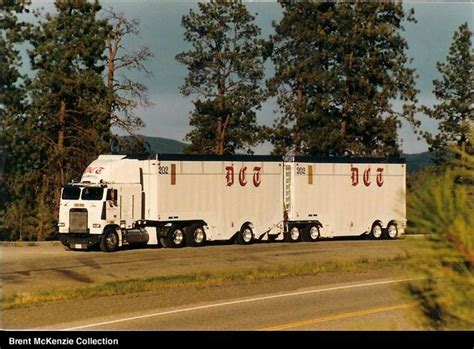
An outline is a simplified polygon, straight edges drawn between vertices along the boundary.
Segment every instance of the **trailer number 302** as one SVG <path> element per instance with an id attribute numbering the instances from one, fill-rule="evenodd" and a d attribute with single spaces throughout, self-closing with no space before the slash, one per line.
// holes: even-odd
<path id="1" fill-rule="evenodd" d="M 169 173 L 169 169 L 168 166 L 159 166 L 158 171 L 159 174 L 167 174 Z"/>
<path id="2" fill-rule="evenodd" d="M 296 174 L 299 175 L 305 175 L 306 173 L 306 168 L 304 167 L 296 167 Z"/>

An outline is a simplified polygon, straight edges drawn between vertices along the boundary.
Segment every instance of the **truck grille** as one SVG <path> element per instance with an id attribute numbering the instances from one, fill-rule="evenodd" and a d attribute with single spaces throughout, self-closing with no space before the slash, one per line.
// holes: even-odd
<path id="1" fill-rule="evenodd" d="M 70 232 L 79 233 L 87 233 L 88 231 L 88 214 L 87 209 L 72 209 L 70 210 L 69 219 L 69 230 Z"/>

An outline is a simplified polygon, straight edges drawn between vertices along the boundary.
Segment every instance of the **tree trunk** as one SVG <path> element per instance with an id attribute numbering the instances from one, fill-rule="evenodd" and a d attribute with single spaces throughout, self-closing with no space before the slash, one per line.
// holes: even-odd
<path id="1" fill-rule="evenodd" d="M 218 117 L 217 119 L 216 126 L 216 141 L 215 154 L 218 155 L 224 155 L 221 153 L 223 153 L 221 149 L 222 147 L 222 139 L 221 135 L 222 123 L 222 117 Z"/>
<path id="2" fill-rule="evenodd" d="M 301 155 L 302 147 L 301 121 L 302 115 L 303 92 L 301 85 L 302 84 L 299 84 L 296 90 L 296 94 L 295 127 L 295 155 Z"/>
<path id="3" fill-rule="evenodd" d="M 215 150 L 216 155 L 224 155 L 225 143 L 225 138 L 226 130 L 228 126 L 230 119 L 230 115 L 225 115 L 225 91 L 222 82 L 218 88 L 219 92 L 217 113 L 219 115 L 217 119 L 216 142 L 216 152 Z"/>
<path id="4" fill-rule="evenodd" d="M 57 180 L 57 184 L 55 187 L 55 191 L 54 195 L 55 201 L 55 209 L 58 210 L 59 206 L 61 188 L 64 183 L 64 150 L 65 128 L 66 101 L 61 100 L 60 105 L 60 109 L 58 117 L 59 121 L 58 141 L 57 148 L 58 159 L 57 161 L 58 167 Z"/>
<path id="5" fill-rule="evenodd" d="M 341 142 L 344 148 L 346 148 L 346 139 L 348 124 L 350 113 L 350 93 L 348 84 L 349 84 L 350 77 L 353 61 L 353 55 L 352 51 L 349 55 L 349 59 L 346 76 L 346 84 L 344 92 L 344 98 L 342 116 L 340 129 L 342 136 Z"/>

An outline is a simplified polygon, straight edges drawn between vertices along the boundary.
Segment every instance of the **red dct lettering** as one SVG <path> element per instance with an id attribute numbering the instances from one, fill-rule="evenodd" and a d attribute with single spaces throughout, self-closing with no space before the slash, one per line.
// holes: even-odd
<path id="1" fill-rule="evenodd" d="M 351 174 L 352 186 L 357 186 L 359 182 L 359 179 L 358 168 L 351 165 Z"/>
<path id="2" fill-rule="evenodd" d="M 383 176 L 383 168 L 377 168 L 376 182 L 379 187 L 383 186 L 384 181 Z"/>
<path id="3" fill-rule="evenodd" d="M 226 176 L 227 186 L 232 186 L 234 183 L 234 170 L 233 166 L 227 166 L 226 168 L 225 166 L 226 172 Z"/>
<path id="4" fill-rule="evenodd" d="M 261 167 L 256 167 L 258 166 L 254 167 L 253 182 L 254 186 L 258 188 L 261 183 L 261 175 L 260 170 L 261 172 Z"/>
<path id="5" fill-rule="evenodd" d="M 365 186 L 369 186 L 371 184 L 370 177 L 370 173 L 371 169 L 369 168 L 365 170 L 363 176 L 363 181 Z"/>
<path id="6" fill-rule="evenodd" d="M 245 186 L 247 183 L 246 179 L 245 178 L 245 172 L 247 169 L 247 167 L 245 166 L 240 170 L 239 175 L 239 182 L 241 186 Z"/>

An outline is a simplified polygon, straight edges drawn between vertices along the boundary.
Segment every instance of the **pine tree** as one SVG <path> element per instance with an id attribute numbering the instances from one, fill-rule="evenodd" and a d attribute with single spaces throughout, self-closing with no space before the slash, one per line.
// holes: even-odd
<path id="1" fill-rule="evenodd" d="M 269 81 L 270 91 L 277 96 L 282 115 L 276 124 L 271 137 L 276 152 L 281 153 L 292 149 L 295 153 L 304 153 L 326 155 L 343 155 L 347 154 L 373 156 L 395 155 L 399 153 L 397 130 L 403 118 L 415 127 L 419 124 L 414 118 L 417 91 L 414 80 L 414 70 L 407 66 L 408 60 L 406 56 L 407 44 L 400 33 L 403 20 L 414 20 L 410 12 L 407 16 L 399 2 L 344 2 L 334 3 L 282 3 L 284 15 L 280 23 L 275 25 L 276 35 L 270 39 L 273 46 L 272 59 L 276 67 L 275 77 Z M 396 110 L 391 102 L 398 98 L 403 104 L 400 110 Z"/>
<path id="2" fill-rule="evenodd" d="M 96 16 L 101 7 L 97 2 L 91 3 L 85 0 L 75 1 L 56 1 L 56 15 L 47 14 L 45 18 L 32 32 L 30 41 L 33 47 L 29 52 L 32 65 L 36 75 L 29 87 L 31 95 L 31 104 L 28 110 L 29 116 L 23 129 L 29 139 L 28 147 L 36 149 L 33 153 L 35 172 L 39 176 L 32 187 L 35 199 L 37 226 L 50 228 L 56 217 L 59 203 L 61 186 L 72 179 L 79 179 L 85 167 L 101 153 L 108 151 L 111 137 L 110 126 L 110 116 L 106 102 L 110 97 L 110 93 L 102 78 L 105 58 L 104 54 L 108 28 L 106 20 L 99 20 Z M 39 231 L 40 236 L 47 237 L 52 231 Z"/>
<path id="3" fill-rule="evenodd" d="M 29 160 L 31 149 L 26 149 L 27 140 L 22 137 L 20 130 L 25 121 L 26 96 L 25 85 L 25 77 L 20 74 L 19 69 L 21 62 L 17 45 L 21 44 L 26 38 L 29 26 L 18 19 L 18 15 L 29 11 L 24 1 L 6 0 L 1 2 L 0 7 L 2 14 L 0 18 L 0 73 L 0 238 L 16 238 L 19 231 L 17 223 L 21 221 L 22 211 L 31 211 L 32 204 L 31 195 L 22 183 L 30 179 L 33 175 Z M 9 217 L 15 218 L 12 221 Z M 12 228 L 12 224 L 17 226 Z"/>
<path id="4" fill-rule="evenodd" d="M 199 12 L 191 11 L 181 19 L 185 32 L 185 39 L 193 45 L 191 49 L 176 56 L 177 60 L 188 68 L 189 72 L 181 89 L 183 96 L 197 96 L 193 102 L 195 107 L 190 119 L 190 124 L 193 128 L 186 138 L 191 142 L 191 147 L 186 151 L 220 155 L 234 153 L 238 150 L 251 151 L 251 147 L 256 144 L 258 131 L 255 110 L 260 108 L 261 103 L 265 97 L 259 84 L 263 76 L 262 40 L 258 39 L 261 30 L 253 22 L 254 18 L 240 2 L 217 1 L 210 3 L 199 3 Z"/>
<path id="5" fill-rule="evenodd" d="M 453 145 L 450 149 L 456 156 L 448 160 L 448 166 L 438 166 L 434 171 L 424 173 L 417 181 L 407 197 L 407 213 L 409 226 L 419 234 L 424 234 L 424 238 L 411 243 L 418 247 L 417 252 L 409 266 L 418 275 L 423 276 L 423 279 L 408 283 L 407 292 L 419 302 L 418 308 L 426 325 L 437 330 L 472 329 L 474 325 L 474 236 L 472 227 L 474 223 L 474 154 L 469 154 L 459 146 Z M 468 135 L 471 140 L 474 135 L 474 128 L 470 127 Z"/>
<path id="6" fill-rule="evenodd" d="M 440 103 L 431 108 L 424 106 L 423 109 L 428 116 L 439 121 L 438 128 L 438 133 L 434 136 L 429 133 L 425 133 L 425 138 L 430 146 L 429 150 L 434 152 L 437 163 L 445 162 L 450 154 L 449 146 L 455 145 L 467 151 L 472 153 L 472 141 L 469 137 L 469 128 L 474 124 L 473 106 L 474 102 L 473 95 L 474 78 L 473 69 L 473 59 L 471 55 L 471 33 L 466 22 L 455 32 L 446 63 L 437 63 L 437 67 L 442 76 L 442 79 L 433 81 L 434 88 L 433 92 Z"/>
<path id="7" fill-rule="evenodd" d="M 148 89 L 144 84 L 128 78 L 126 73 L 132 71 L 143 72 L 147 76 L 153 76 L 144 64 L 154 56 L 147 45 L 134 50 L 127 48 L 124 41 L 128 38 L 139 35 L 139 20 L 136 18 L 128 19 L 124 13 L 119 13 L 107 9 L 107 21 L 111 28 L 107 38 L 106 79 L 108 88 L 111 92 L 109 106 L 112 127 L 117 127 L 130 136 L 126 137 L 113 136 L 113 146 L 119 152 L 138 152 L 144 150 L 143 138 L 138 135 L 137 130 L 145 126 L 142 119 L 134 113 L 138 106 L 148 107 L 153 104 L 148 97 Z"/>
<path id="8" fill-rule="evenodd" d="M 276 34 L 271 37 L 269 41 L 271 59 L 275 66 L 275 75 L 266 82 L 271 96 L 277 96 L 277 102 L 280 108 L 281 115 L 276 121 L 273 129 L 267 130 L 276 154 L 284 154 L 289 150 L 293 150 L 295 154 L 311 153 L 316 154 L 329 154 L 342 152 L 338 149 L 337 128 L 337 119 L 332 109 L 331 94 L 334 88 L 334 84 L 331 70 L 334 64 L 334 59 L 332 51 L 337 39 L 334 20 L 335 4 L 331 3 L 317 3 L 313 2 L 295 3 L 281 2 L 284 11 L 283 17 L 278 24 L 273 23 Z"/>

